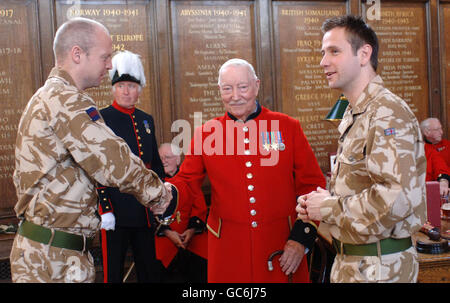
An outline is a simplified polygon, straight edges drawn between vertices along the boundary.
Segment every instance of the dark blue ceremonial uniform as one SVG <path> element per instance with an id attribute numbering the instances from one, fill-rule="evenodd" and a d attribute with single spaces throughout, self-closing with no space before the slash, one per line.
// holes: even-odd
<path id="1" fill-rule="evenodd" d="M 123 266 L 128 246 L 131 245 L 136 266 L 137 277 L 139 282 L 160 282 L 160 264 L 156 262 L 154 237 L 156 222 L 151 211 L 136 200 L 134 196 L 121 192 L 116 188 L 99 186 L 98 190 L 99 196 L 99 214 L 113 212 L 116 220 L 115 230 L 102 231 L 102 240 L 104 275 L 104 282 L 121 282 L 124 274 Z M 156 172 L 160 178 L 164 179 L 164 169 L 159 156 L 155 133 L 154 121 L 152 116 L 136 108 L 130 109 L 121 108 L 114 100 L 112 105 L 99 111 L 106 123 L 115 133 L 126 141 L 133 153 L 140 157 L 148 168 Z"/>

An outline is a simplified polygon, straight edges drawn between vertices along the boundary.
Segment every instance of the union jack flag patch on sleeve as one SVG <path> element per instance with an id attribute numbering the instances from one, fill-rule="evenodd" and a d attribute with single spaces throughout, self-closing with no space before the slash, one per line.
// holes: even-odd
<path id="1" fill-rule="evenodd" d="M 387 128 L 389 129 L 385 129 L 384 132 L 385 136 L 394 135 L 395 135 L 396 131 L 395 133 L 395 128 Z"/>
<path id="2" fill-rule="evenodd" d="M 94 107 L 92 107 L 86 110 L 86 111 L 89 116 L 90 117 L 92 121 L 96 121 L 96 120 L 100 119 L 100 116 L 96 108 Z"/>

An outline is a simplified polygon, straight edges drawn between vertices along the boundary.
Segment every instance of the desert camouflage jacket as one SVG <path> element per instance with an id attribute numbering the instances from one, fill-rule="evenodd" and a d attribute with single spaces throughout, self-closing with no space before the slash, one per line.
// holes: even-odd
<path id="1" fill-rule="evenodd" d="M 113 187 L 119 187 L 121 191 L 135 195 L 140 202 L 147 206 L 164 199 L 167 191 L 155 173 L 147 169 L 141 160 L 130 151 L 127 144 L 107 127 L 99 113 L 93 100 L 85 93 L 77 89 L 68 73 L 55 67 L 51 72 L 44 86 L 40 88 L 30 100 L 20 120 L 15 153 L 16 165 L 13 177 L 18 199 L 15 209 L 17 216 L 37 224 L 91 237 L 99 227 L 99 220 L 96 215 L 97 203 L 96 182 Z"/>
<path id="2" fill-rule="evenodd" d="M 424 144 L 417 120 L 407 104 L 400 98 L 384 88 L 382 78 L 377 75 L 367 86 L 356 102 L 356 106 L 348 106 L 339 128 L 340 136 L 336 161 L 330 184 L 331 197 L 324 200 L 321 205 L 321 212 L 324 222 L 329 223 L 332 236 L 345 243 L 371 243 L 384 238 L 405 238 L 418 231 L 426 219 L 426 195 L 425 188 L 426 160 L 424 152 Z"/>

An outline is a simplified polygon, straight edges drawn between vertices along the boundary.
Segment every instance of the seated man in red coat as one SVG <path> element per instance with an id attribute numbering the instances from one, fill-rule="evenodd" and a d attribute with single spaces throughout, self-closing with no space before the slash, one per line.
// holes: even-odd
<path id="1" fill-rule="evenodd" d="M 427 162 L 427 168 L 426 181 L 440 181 L 440 190 L 441 196 L 448 196 L 449 192 L 450 172 L 450 141 L 443 139 L 443 130 L 440 121 L 436 118 L 428 118 L 421 122 L 420 126 L 425 142 L 425 151 Z"/>
<path id="2" fill-rule="evenodd" d="M 425 144 L 425 153 L 427 161 L 426 181 L 439 181 L 440 187 L 440 192 L 441 196 L 448 196 L 449 194 L 450 169 L 447 165 L 443 158 L 442 158 L 440 153 L 435 150 L 430 144 Z"/>
<path id="3" fill-rule="evenodd" d="M 159 146 L 159 154 L 162 161 L 166 177 L 165 181 L 173 184 L 176 190 L 173 190 L 174 198 L 162 217 L 171 219 L 167 222 L 160 225 L 157 230 L 157 237 L 155 238 L 156 256 L 162 263 L 166 269 L 164 277 L 164 281 L 168 282 L 191 283 L 206 283 L 207 257 L 207 237 L 205 224 L 207 211 L 206 206 L 201 199 L 196 199 L 188 185 L 184 182 L 178 182 L 172 178 L 177 174 L 181 159 L 181 149 L 173 144 L 164 143 Z"/>
<path id="4" fill-rule="evenodd" d="M 440 122 L 437 118 L 428 118 L 421 122 L 420 126 L 426 143 L 431 147 L 437 151 L 445 161 L 450 168 L 450 141 L 443 138 L 443 133 L 442 126 Z"/>
<path id="5" fill-rule="evenodd" d="M 218 86 L 226 113 L 220 117 L 210 120 L 196 130 L 190 147 L 175 179 L 187 180 L 195 194 L 201 197 L 201 185 L 207 173 L 211 184 L 211 204 L 207 222 L 208 234 L 208 282 L 287 282 L 291 273 L 293 282 L 308 282 L 309 278 L 305 253 L 313 245 L 317 232 L 317 222 L 303 222 L 296 219 L 296 198 L 315 189 L 319 186 L 325 187 L 325 180 L 312 150 L 302 130 L 299 121 L 281 113 L 271 111 L 258 103 L 257 99 L 260 83 L 252 66 L 247 61 L 240 59 L 230 59 L 219 70 Z M 283 250 L 281 257 L 274 262 L 273 270 L 268 268 L 268 259 L 273 251 Z"/>

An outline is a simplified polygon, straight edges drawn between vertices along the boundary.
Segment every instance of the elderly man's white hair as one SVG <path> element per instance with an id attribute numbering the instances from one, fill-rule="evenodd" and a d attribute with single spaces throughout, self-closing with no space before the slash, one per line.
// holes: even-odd
<path id="1" fill-rule="evenodd" d="M 119 77 L 123 75 L 123 74 L 127 74 L 135 78 L 140 81 L 141 87 L 145 87 L 146 81 L 144 70 L 141 60 L 139 55 L 136 54 L 129 51 L 122 51 L 115 54 L 112 59 L 112 69 L 108 71 L 110 77 L 112 80 L 117 70 Z"/>
<path id="2" fill-rule="evenodd" d="M 164 147 L 170 147 L 170 148 L 172 152 L 175 156 L 181 156 L 182 152 L 182 149 L 178 146 L 172 143 L 164 143 L 160 145 L 159 149 L 163 148 Z"/>
<path id="3" fill-rule="evenodd" d="M 432 118 L 428 118 L 424 120 L 420 123 L 420 127 L 422 132 L 427 131 L 430 126 L 430 122 L 432 121 L 436 121 L 440 123 L 439 119 L 431 117 Z"/>
<path id="4" fill-rule="evenodd" d="M 255 71 L 252 65 L 247 61 L 243 59 L 237 58 L 232 58 L 234 59 L 230 59 L 227 61 L 220 67 L 218 75 L 218 85 L 222 84 L 221 83 L 221 75 L 224 69 L 230 66 L 243 66 L 247 67 L 250 75 L 254 80 L 258 79 L 256 75 Z"/>

